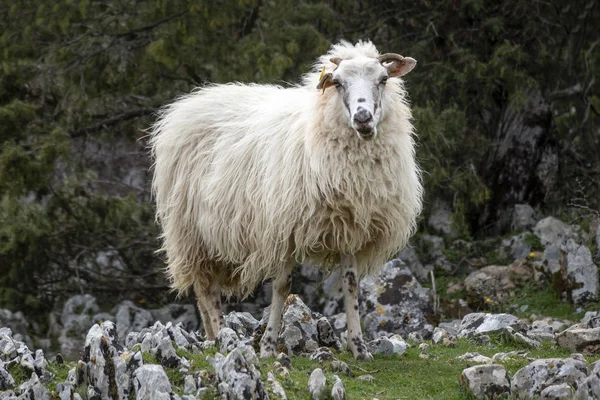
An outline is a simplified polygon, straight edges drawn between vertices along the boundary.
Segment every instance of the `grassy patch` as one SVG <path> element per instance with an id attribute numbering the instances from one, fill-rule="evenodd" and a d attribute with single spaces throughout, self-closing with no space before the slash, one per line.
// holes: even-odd
<path id="1" fill-rule="evenodd" d="M 353 378 L 338 374 L 343 381 L 348 398 L 409 399 L 470 399 L 459 383 L 459 378 L 463 369 L 477 364 L 459 360 L 456 358 L 467 352 L 476 352 L 491 357 L 496 353 L 524 349 L 520 346 L 500 341 L 491 346 L 478 346 L 464 339 L 458 341 L 456 347 L 452 348 L 435 345 L 431 346 L 429 352 L 436 359 L 424 359 L 419 356 L 420 352 L 415 345 L 400 357 L 388 357 L 376 356 L 373 363 L 357 363 L 349 353 L 335 355 L 346 362 L 354 373 Z M 309 374 L 316 368 L 323 367 L 330 389 L 334 373 L 323 365 L 302 357 L 297 356 L 292 358 L 292 368 L 289 379 L 278 378 L 286 391 L 288 398 L 307 400 L 311 399 L 308 389 Z M 539 358 L 566 357 L 571 353 L 567 350 L 561 349 L 547 343 L 540 349 L 528 350 L 529 356 Z M 529 363 L 524 357 L 502 362 L 510 376 Z M 271 368 L 273 359 L 261 360 L 261 373 L 264 377 Z M 356 378 L 364 374 L 371 374 L 375 379 L 371 382 L 366 382 Z M 592 362 L 599 357 L 587 359 Z"/>
<path id="2" fill-rule="evenodd" d="M 56 389 L 57 384 L 64 382 L 67 380 L 69 370 L 77 364 L 74 362 L 59 364 L 52 362 L 48 362 L 48 371 L 54 375 L 54 379 L 48 384 L 47 388 L 52 396 L 58 398 L 58 393 Z"/>
<path id="3" fill-rule="evenodd" d="M 13 378 L 15 382 L 15 386 L 18 386 L 31 378 L 32 371 L 26 368 L 19 364 L 15 364 L 7 368 L 9 373 Z"/>

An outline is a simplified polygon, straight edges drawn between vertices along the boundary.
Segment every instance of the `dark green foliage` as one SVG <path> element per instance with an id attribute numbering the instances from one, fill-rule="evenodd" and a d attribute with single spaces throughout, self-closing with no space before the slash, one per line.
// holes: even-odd
<path id="1" fill-rule="evenodd" d="M 337 40 L 371 38 L 382 51 L 393 51 L 416 58 L 420 64 L 406 79 L 413 106 L 419 144 L 418 157 L 425 171 L 426 215 L 434 199 L 444 199 L 452 206 L 454 224 L 464 238 L 484 231 L 477 218 L 490 198 L 488 160 L 501 113 L 507 106 L 520 107 L 526 102 L 528 90 L 538 88 L 551 104 L 560 144 L 559 175 L 554 191 L 546 194 L 546 207 L 565 210 L 572 197 L 585 198 L 587 210 L 599 209 L 598 185 L 600 173 L 598 126 L 600 103 L 597 74 L 600 63 L 598 24 L 600 6 L 594 1 L 561 1 L 549 2 L 472 0 L 464 1 L 307 1 L 303 2 L 243 0 L 219 2 L 175 1 L 26 1 L 0 3 L 0 269 L 0 306 L 45 314 L 56 301 L 74 293 L 91 291 L 115 302 L 121 295 L 161 303 L 166 286 L 159 268 L 163 265 L 154 252 L 159 247 L 146 176 L 138 187 L 125 182 L 123 171 L 150 166 L 144 154 L 144 137 L 157 109 L 175 97 L 207 82 L 245 81 L 278 83 L 297 82 L 313 60 Z M 107 267 L 98 259 L 103 253 L 118 260 Z"/>

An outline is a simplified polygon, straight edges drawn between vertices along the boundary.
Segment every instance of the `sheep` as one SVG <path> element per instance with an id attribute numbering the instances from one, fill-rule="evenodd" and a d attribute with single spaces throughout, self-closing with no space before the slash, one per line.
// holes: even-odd
<path id="1" fill-rule="evenodd" d="M 287 88 L 271 85 L 233 83 L 208 85 L 178 99 L 160 111 L 158 120 L 152 127 L 149 141 L 154 164 L 152 188 L 157 210 L 157 220 L 162 227 L 161 242 L 166 255 L 167 271 L 173 290 L 183 294 L 194 288 L 207 339 L 214 339 L 224 324 L 221 308 L 221 296 L 246 298 L 262 281 L 273 280 L 272 302 L 266 329 L 260 343 L 260 357 L 275 356 L 284 303 L 290 291 L 292 269 L 299 263 L 312 263 L 329 269 L 340 268 L 348 329 L 348 349 L 357 360 L 373 360 L 363 340 L 358 309 L 358 284 L 360 277 L 379 271 L 386 261 L 404 247 L 415 228 L 422 206 L 422 188 L 419 168 L 415 160 L 414 132 L 402 76 L 411 71 L 417 61 L 395 54 L 380 54 L 370 41 L 360 41 L 354 45 L 342 40 L 317 60 L 312 71 L 304 75 L 300 84 Z"/>

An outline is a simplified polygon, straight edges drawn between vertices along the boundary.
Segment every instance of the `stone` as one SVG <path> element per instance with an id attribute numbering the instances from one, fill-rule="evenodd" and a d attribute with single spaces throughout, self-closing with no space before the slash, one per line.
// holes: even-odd
<path id="1" fill-rule="evenodd" d="M 457 359 L 461 360 L 466 361 L 483 364 L 492 364 L 492 359 L 488 357 L 475 352 L 469 352 L 457 357 Z"/>
<path id="2" fill-rule="evenodd" d="M 290 295 L 286 300 L 282 321 L 282 326 L 279 340 L 286 348 L 289 355 L 314 352 L 319 347 L 318 325 L 313 316 L 318 320 L 321 316 L 316 313 L 313 314 L 306 304 L 296 295 Z"/>
<path id="3" fill-rule="evenodd" d="M 403 339 L 401 336 L 396 334 L 388 338 L 388 340 L 392 343 L 393 347 L 393 353 L 397 355 L 401 355 L 404 354 L 409 346 Z"/>
<path id="4" fill-rule="evenodd" d="M 267 391 L 264 385 L 260 379 L 260 373 L 258 369 L 258 359 L 252 347 L 240 344 L 225 357 L 219 353 L 211 361 L 216 372 L 217 382 L 217 389 L 222 398 L 229 399 L 245 399 L 250 400 L 269 399 Z"/>
<path id="5" fill-rule="evenodd" d="M 394 355 L 394 347 L 392 342 L 386 337 L 380 337 L 376 339 L 367 343 L 370 352 L 374 355 L 378 354 L 386 356 Z"/>
<path id="6" fill-rule="evenodd" d="M 540 394 L 540 399 L 557 400 L 569 400 L 573 399 L 574 392 L 573 388 L 569 385 L 565 383 L 546 387 Z"/>
<path id="7" fill-rule="evenodd" d="M 476 336 L 482 334 L 500 331 L 504 328 L 521 322 L 518 318 L 510 314 L 471 313 L 464 317 L 459 328 L 458 336 L 459 338 Z"/>
<path id="8" fill-rule="evenodd" d="M 526 358 L 528 353 L 526 351 L 522 350 L 514 350 L 516 351 L 495 353 L 492 357 L 492 363 L 496 363 L 503 362 L 510 360 L 516 360 L 520 358 Z"/>
<path id="9" fill-rule="evenodd" d="M 267 385 L 274 397 L 283 400 L 287 400 L 287 396 L 283 387 L 276 379 L 273 373 L 274 372 L 269 371 L 267 374 Z"/>
<path id="10" fill-rule="evenodd" d="M 0 391 L 4 391 L 15 388 L 15 383 L 14 379 L 8 371 L 3 363 L 0 362 Z"/>
<path id="11" fill-rule="evenodd" d="M 224 316 L 225 322 L 225 326 L 233 330 L 239 335 L 243 337 L 248 337 L 252 335 L 254 331 L 259 325 L 259 321 L 254 318 L 251 313 L 245 312 L 237 312 L 233 311 Z"/>
<path id="12" fill-rule="evenodd" d="M 486 303 L 488 299 L 499 302 L 508 298 L 512 290 L 516 288 L 516 282 L 523 282 L 530 281 L 533 277 L 533 270 L 530 264 L 526 262 L 518 261 L 508 266 L 497 266 L 495 265 L 487 266 L 468 275 L 465 281 L 465 289 L 468 296 L 476 302 Z"/>
<path id="13" fill-rule="evenodd" d="M 115 393 L 120 398 L 125 398 L 129 395 L 131 388 L 131 384 L 130 375 L 131 369 L 127 362 L 131 359 L 132 355 L 123 353 L 123 349 L 118 343 L 118 337 L 115 325 L 112 321 L 105 321 L 101 324 L 92 326 L 87 335 L 85 341 L 84 355 L 79 367 L 89 388 L 93 389 L 94 393 L 101 397 L 106 398 Z M 140 365 L 135 364 L 134 369 Z"/>
<path id="14" fill-rule="evenodd" d="M 541 347 L 541 343 L 534 339 L 528 337 L 522 333 L 509 326 L 502 328 L 502 332 L 504 336 L 514 341 L 525 345 L 532 348 L 537 348 Z"/>
<path id="15" fill-rule="evenodd" d="M 237 334 L 233 329 L 225 327 L 220 330 L 217 335 L 216 343 L 219 347 L 221 353 L 226 353 L 234 349 L 237 345 L 240 340 Z"/>
<path id="16" fill-rule="evenodd" d="M 556 341 L 559 346 L 575 352 L 579 352 L 590 355 L 595 355 L 600 354 L 600 328 L 579 328 L 575 326 L 556 335 Z"/>
<path id="17" fill-rule="evenodd" d="M 446 330 L 442 329 L 443 328 L 436 327 L 434 330 L 432 337 L 432 341 L 434 344 L 438 344 L 442 342 L 444 338 L 448 338 L 448 334 Z"/>
<path id="18" fill-rule="evenodd" d="M 29 335 L 30 329 L 30 324 L 25 318 L 22 312 L 13 312 L 9 310 L 5 309 L 0 309 L 0 327 L 6 327 L 11 329 L 13 339 L 24 343 L 30 348 L 34 347 L 33 341 Z"/>
<path id="19" fill-rule="evenodd" d="M 342 380 L 336 375 L 333 376 L 333 381 L 334 383 L 332 388 L 331 395 L 332 400 L 346 400 L 345 389 Z"/>
<path id="20" fill-rule="evenodd" d="M 277 361 L 284 367 L 290 369 L 291 369 L 292 366 L 290 357 L 287 354 L 283 353 L 279 353 L 277 357 Z"/>
<path id="21" fill-rule="evenodd" d="M 319 345 L 324 346 L 331 347 L 339 351 L 343 350 L 342 349 L 342 344 L 334 329 L 329 321 L 326 317 L 322 317 L 317 320 L 317 337 Z"/>
<path id="22" fill-rule="evenodd" d="M 196 310 L 194 306 L 190 304 L 170 304 L 159 309 L 150 310 L 154 321 L 160 321 L 163 325 L 171 321 L 174 326 L 181 322 L 186 331 L 193 331 L 197 329 L 199 324 L 196 314 Z"/>
<path id="23" fill-rule="evenodd" d="M 376 379 L 372 376 L 374 375 L 366 374 L 365 375 L 361 375 L 355 378 L 358 380 L 364 381 L 367 382 L 372 382 Z"/>
<path id="24" fill-rule="evenodd" d="M 429 282 L 431 278 L 430 275 L 431 271 L 433 271 L 433 265 L 424 266 L 419 260 L 417 253 L 413 247 L 407 246 L 403 249 L 402 249 L 398 255 L 398 258 L 402 260 L 416 278 L 421 282 Z"/>
<path id="25" fill-rule="evenodd" d="M 317 367 L 311 374 L 308 381 L 308 388 L 313 400 L 319 400 L 324 398 L 326 386 L 326 379 L 322 369 Z"/>
<path id="26" fill-rule="evenodd" d="M 499 250 L 499 254 L 501 258 L 526 259 L 531 252 L 532 246 L 527 242 L 527 238 L 530 234 L 529 232 L 525 232 L 518 235 L 512 236 L 511 238 L 502 240 L 501 245 Z"/>
<path id="27" fill-rule="evenodd" d="M 140 366 L 133 375 L 133 386 L 136 397 L 136 400 L 170 400 L 174 398 L 172 388 L 167 376 L 162 366 L 153 364 Z"/>
<path id="28" fill-rule="evenodd" d="M 334 356 L 332 352 L 329 348 L 325 347 L 320 347 L 322 348 L 318 348 L 315 352 L 311 354 L 310 359 L 317 362 L 321 363 L 328 360 L 333 360 Z"/>
<path id="29" fill-rule="evenodd" d="M 459 331 L 462 320 L 457 319 L 449 322 L 441 322 L 438 324 L 438 328 L 445 330 L 448 334 L 449 335 L 453 336 L 457 336 Z"/>
<path id="30" fill-rule="evenodd" d="M 196 393 L 198 388 L 197 383 L 197 382 L 194 376 L 190 375 L 186 375 L 184 378 L 184 385 L 183 392 L 186 394 L 194 394 Z"/>
<path id="31" fill-rule="evenodd" d="M 374 339 L 380 336 L 390 333 L 397 333 L 404 337 L 408 336 L 412 332 L 422 331 L 427 326 L 427 318 L 433 311 L 428 289 L 423 288 L 400 259 L 395 259 L 385 264 L 383 268 L 377 275 L 364 278 L 360 283 L 361 294 L 358 306 L 365 311 L 364 322 L 364 333 L 366 337 Z M 433 332 L 432 326 L 429 334 Z"/>
<path id="32" fill-rule="evenodd" d="M 86 333 L 95 322 L 93 316 L 100 311 L 95 298 L 91 295 L 85 294 L 83 295 L 77 295 L 70 298 L 64 303 L 60 318 L 60 327 L 53 328 L 59 330 L 58 339 L 61 354 L 68 358 L 75 358 L 79 356 L 79 353 L 84 346 Z"/>
<path id="33" fill-rule="evenodd" d="M 51 400 L 51 396 L 49 392 L 34 372 L 29 380 L 24 382 L 18 387 L 18 391 L 21 395 L 18 399 L 39 400 Z"/>
<path id="34" fill-rule="evenodd" d="M 528 204 L 515 204 L 514 211 L 512 216 L 511 229 L 512 231 L 519 232 L 527 230 L 535 226 L 536 222 L 535 215 L 535 210 Z"/>
<path id="35" fill-rule="evenodd" d="M 493 365 L 480 365 L 467 368 L 463 370 L 460 380 L 466 387 L 469 393 L 479 399 L 491 399 L 507 395 L 510 391 L 510 387 L 506 375 L 506 371 L 504 367 L 500 365 Z"/>
<path id="36" fill-rule="evenodd" d="M 331 363 L 330 367 L 332 372 L 336 373 L 337 372 L 342 373 L 347 376 L 351 376 L 353 375 L 351 370 L 348 365 L 344 362 L 340 360 L 334 358 Z"/>
<path id="37" fill-rule="evenodd" d="M 432 265 L 426 265 L 424 268 L 428 270 L 439 269 L 449 272 L 453 269 L 454 265 L 449 262 L 444 252 L 445 246 L 444 238 L 439 236 L 431 235 L 421 235 L 420 239 L 422 247 L 426 248 L 429 256 L 432 261 Z"/>
<path id="38" fill-rule="evenodd" d="M 518 399 L 529 399 L 541 395 L 542 390 L 551 385 L 557 385 L 565 383 L 577 387 L 587 376 L 587 366 L 585 361 L 569 358 L 562 359 L 558 358 L 535 360 L 528 365 L 518 370 L 512 378 L 511 387 L 511 394 Z"/>
<path id="39" fill-rule="evenodd" d="M 600 399 L 600 362 L 597 361 L 588 367 L 589 372 L 589 376 L 582 381 L 578 386 L 573 399 L 581 400 L 596 399 Z"/>
<path id="40" fill-rule="evenodd" d="M 579 227 L 577 227 L 566 224 L 559 220 L 553 217 L 548 217 L 539 221 L 533 229 L 534 234 L 539 238 L 542 245 L 544 246 L 551 245 L 557 247 L 559 247 L 569 239 L 573 239 L 577 241 L 581 238 L 578 233 Z"/>
<path id="41" fill-rule="evenodd" d="M 595 301 L 598 297 L 598 268 L 593 259 L 590 250 L 585 246 L 577 243 L 572 239 L 568 239 L 566 246 L 567 255 L 566 260 L 566 278 L 570 292 L 570 297 L 575 304 L 584 304 L 591 301 Z"/>
<path id="42" fill-rule="evenodd" d="M 457 234 L 453 227 L 452 220 L 452 214 L 451 207 L 445 202 L 438 199 L 435 202 L 433 206 L 432 211 L 428 220 L 428 225 L 435 231 L 441 233 L 446 236 L 454 238 Z"/>
<path id="43" fill-rule="evenodd" d="M 600 328 L 600 312 L 596 311 L 589 311 L 591 312 L 586 312 L 580 324 L 583 328 Z"/>
<path id="44" fill-rule="evenodd" d="M 151 312 L 135 305 L 132 301 L 126 300 L 117 305 L 112 311 L 115 316 L 118 336 L 121 338 L 126 338 L 129 333 L 134 331 L 138 332 L 145 328 L 152 326 L 154 324 L 155 320 Z"/>

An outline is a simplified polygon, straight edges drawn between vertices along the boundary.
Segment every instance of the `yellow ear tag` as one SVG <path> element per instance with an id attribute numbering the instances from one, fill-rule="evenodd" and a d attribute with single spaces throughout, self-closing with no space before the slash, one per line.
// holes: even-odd
<path id="1" fill-rule="evenodd" d="M 323 94 L 325 90 L 330 84 L 331 86 L 331 78 L 327 78 L 323 83 L 322 88 L 322 92 Z M 324 65 L 321 72 L 321 73 L 319 77 L 319 81 L 321 81 L 325 75 L 326 73 L 326 69 Z"/>

